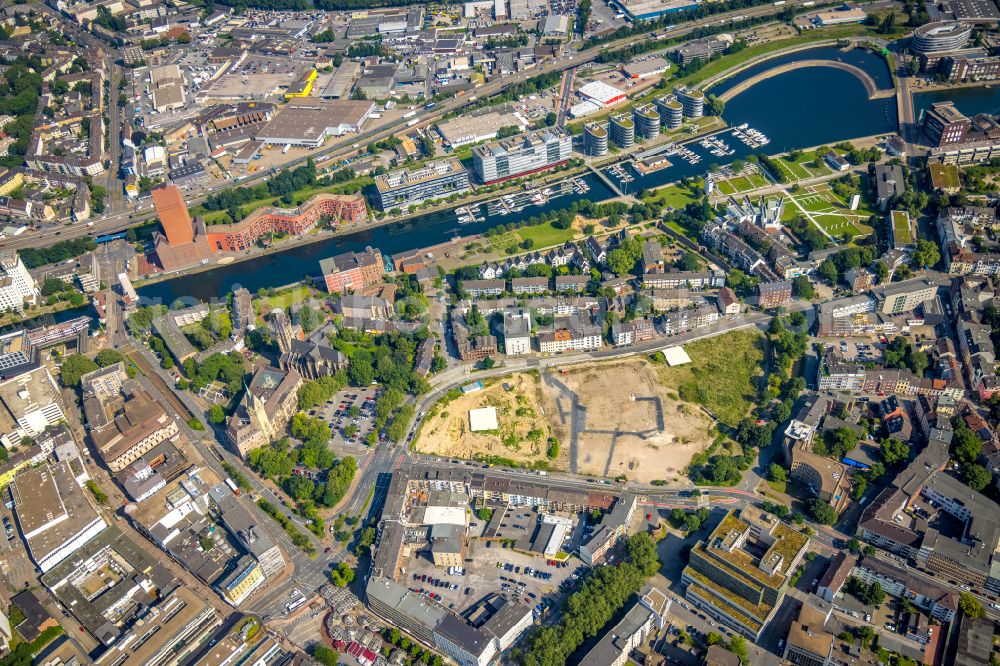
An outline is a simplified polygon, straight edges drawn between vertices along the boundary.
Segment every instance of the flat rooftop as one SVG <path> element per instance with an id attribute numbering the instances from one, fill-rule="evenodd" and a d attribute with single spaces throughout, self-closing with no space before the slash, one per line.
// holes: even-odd
<path id="1" fill-rule="evenodd" d="M 76 476 L 82 472 L 78 459 L 43 465 L 23 471 L 14 480 L 11 485 L 17 519 L 33 557 L 37 562 L 56 551 L 101 517 L 76 481 Z"/>

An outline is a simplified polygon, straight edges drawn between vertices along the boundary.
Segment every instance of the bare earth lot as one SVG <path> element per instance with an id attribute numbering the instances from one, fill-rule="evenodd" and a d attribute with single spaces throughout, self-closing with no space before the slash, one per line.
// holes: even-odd
<path id="1" fill-rule="evenodd" d="M 436 408 L 436 412 L 428 416 L 421 434 L 414 444 L 416 451 L 447 457 L 473 458 L 477 454 L 503 457 L 525 467 L 534 462 L 546 460 L 547 440 L 552 431 L 539 406 L 541 398 L 539 379 L 535 375 L 518 373 L 497 379 L 486 381 L 484 390 L 460 396 Z M 497 409 L 498 431 L 473 433 L 469 429 L 469 410 L 492 406 Z"/>
<path id="2" fill-rule="evenodd" d="M 693 456 L 711 443 L 713 422 L 699 406 L 678 400 L 675 386 L 663 386 L 658 380 L 658 367 L 642 358 L 612 364 L 600 363 L 537 375 L 520 373 L 493 380 L 484 390 L 455 398 L 430 415 L 414 447 L 420 452 L 447 457 L 497 456 L 524 466 L 541 465 L 582 474 L 613 477 L 621 475 L 640 482 L 679 477 Z M 468 410 L 490 406 L 497 407 L 499 432 L 477 433 L 469 432 Z M 551 461 L 546 457 L 550 435 L 559 441 L 559 456 Z"/>
<path id="3" fill-rule="evenodd" d="M 561 443 L 560 465 L 574 473 L 614 477 L 620 475 L 642 482 L 673 477 L 681 474 L 693 455 L 710 444 L 712 421 L 698 406 L 679 401 L 671 391 L 659 383 L 655 368 L 645 359 L 638 358 L 619 363 L 585 366 L 569 369 L 565 372 L 543 374 L 545 412 L 549 415 L 554 433 Z"/>

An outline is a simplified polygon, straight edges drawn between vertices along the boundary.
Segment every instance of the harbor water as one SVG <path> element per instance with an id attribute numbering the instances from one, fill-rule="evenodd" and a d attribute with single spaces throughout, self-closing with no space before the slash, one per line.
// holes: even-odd
<path id="1" fill-rule="evenodd" d="M 716 156 L 696 141 L 685 145 L 696 158 L 689 161 L 671 154 L 669 166 L 644 176 L 629 166 L 608 167 L 604 172 L 628 194 L 704 174 L 709 168 L 726 164 L 759 152 L 771 154 L 859 137 L 896 131 L 896 98 L 869 100 L 862 82 L 849 72 L 825 67 L 806 67 L 775 75 L 742 92 L 727 103 L 723 116 L 731 128 L 746 124 L 769 138 L 768 145 L 754 149 L 737 140 L 730 128 L 716 136 L 730 151 Z M 170 303 L 179 298 L 207 301 L 222 296 L 240 286 L 255 291 L 289 284 L 319 274 L 319 260 L 347 251 L 361 250 L 370 245 L 389 255 L 443 243 L 457 236 L 471 236 L 501 224 L 527 219 L 547 211 L 568 207 L 572 202 L 584 198 L 597 202 L 616 195 L 593 174 L 577 179 L 582 184 L 535 198 L 528 192 L 510 201 L 476 205 L 472 213 L 438 212 L 289 249 L 143 286 L 138 292 L 145 302 Z M 763 69 L 802 59 L 839 59 L 866 70 L 882 88 L 891 85 L 885 61 L 881 56 L 861 50 L 845 52 L 832 48 L 819 48 L 792 54 L 752 68 L 710 90 L 716 95 Z M 461 224 L 458 218 L 469 216 Z"/>

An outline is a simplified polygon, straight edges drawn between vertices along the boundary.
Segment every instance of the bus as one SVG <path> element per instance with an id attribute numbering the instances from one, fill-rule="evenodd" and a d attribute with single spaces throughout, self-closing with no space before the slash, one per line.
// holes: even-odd
<path id="1" fill-rule="evenodd" d="M 424 109 L 428 110 L 433 108 L 437 105 L 436 104 L 435 102 L 428 102 L 424 107 Z"/>

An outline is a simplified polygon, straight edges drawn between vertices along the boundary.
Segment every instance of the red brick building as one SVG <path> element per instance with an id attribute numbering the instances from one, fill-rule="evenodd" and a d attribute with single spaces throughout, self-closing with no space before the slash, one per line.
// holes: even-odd
<path id="1" fill-rule="evenodd" d="M 258 209 L 237 224 L 211 225 L 206 231 L 209 245 L 213 252 L 223 251 L 237 252 L 249 249 L 261 238 L 273 232 L 290 235 L 301 235 L 309 232 L 325 217 L 341 222 L 364 222 L 367 218 L 367 207 L 363 195 L 342 195 L 321 193 L 311 198 L 298 208 L 286 209 L 267 207 Z"/>
<path id="2" fill-rule="evenodd" d="M 382 279 L 385 271 L 385 266 L 380 250 L 369 247 L 362 253 L 349 252 L 319 261 L 326 288 L 329 293 L 341 293 L 358 290 L 378 282 Z"/>

